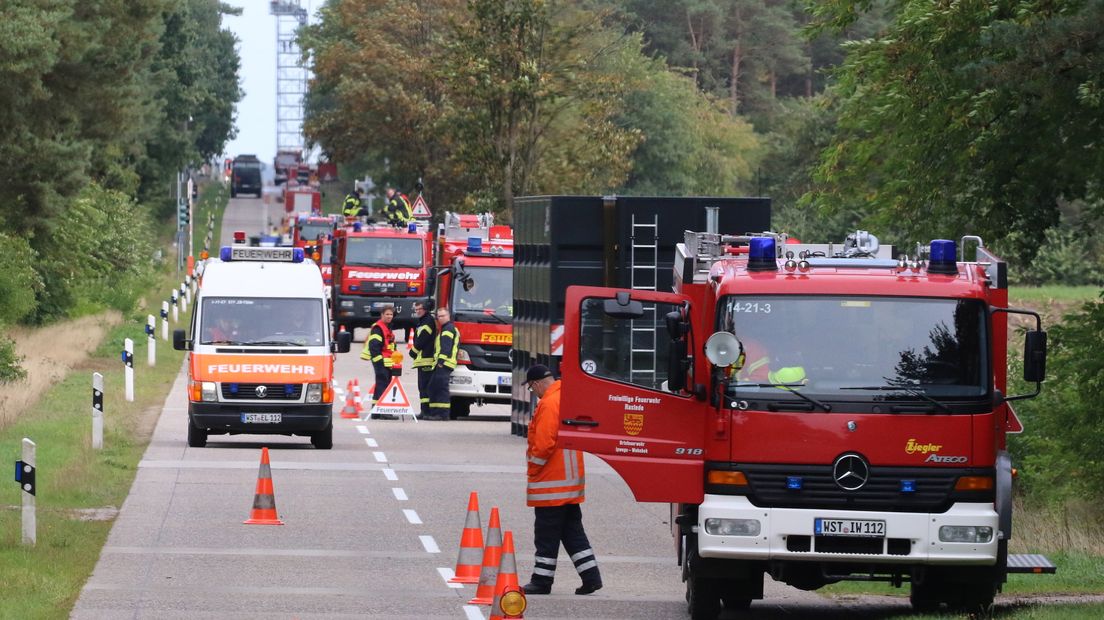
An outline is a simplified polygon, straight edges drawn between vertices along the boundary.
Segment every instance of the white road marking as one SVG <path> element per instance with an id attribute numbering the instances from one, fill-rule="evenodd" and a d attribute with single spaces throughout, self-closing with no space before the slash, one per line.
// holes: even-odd
<path id="1" fill-rule="evenodd" d="M 387 480 L 392 481 L 398 481 L 397 475 L 393 469 L 389 468 L 385 468 L 382 470 Z"/>
<path id="2" fill-rule="evenodd" d="M 374 438 L 369 437 L 365 438 L 364 438 L 366 443 L 368 447 L 374 447 L 372 448 L 378 447 L 378 443 Z"/>
<path id="3" fill-rule="evenodd" d="M 420 535 L 419 538 L 421 542 L 427 553 L 440 553 L 440 549 L 434 539 L 431 535 Z"/>
<path id="4" fill-rule="evenodd" d="M 381 451 L 374 451 L 373 455 L 377 462 L 385 463 L 387 460 L 385 453 Z"/>
<path id="5" fill-rule="evenodd" d="M 468 620 L 485 620 L 481 610 L 478 606 L 472 605 L 465 605 L 463 608 L 465 613 Z"/>
<path id="6" fill-rule="evenodd" d="M 463 584 L 455 583 L 448 583 L 455 575 L 453 570 L 449 568 L 439 567 L 437 569 L 448 588 L 461 589 L 463 588 Z"/>
<path id="7" fill-rule="evenodd" d="M 368 428 L 364 425 L 357 425 L 356 427 L 359 433 L 364 434 L 370 434 L 370 432 Z"/>
<path id="8" fill-rule="evenodd" d="M 422 521 L 414 509 L 403 509 L 403 512 L 409 523 L 415 525 L 422 524 Z"/>
<path id="9" fill-rule="evenodd" d="M 403 488 L 394 487 L 396 488 L 392 488 L 392 491 L 398 501 L 407 501 L 408 498 Z"/>

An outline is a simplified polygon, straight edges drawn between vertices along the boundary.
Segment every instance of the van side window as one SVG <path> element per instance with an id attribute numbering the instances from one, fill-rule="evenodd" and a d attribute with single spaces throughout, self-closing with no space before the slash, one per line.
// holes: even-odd
<path id="1" fill-rule="evenodd" d="M 580 309 L 580 346 L 579 359 L 582 370 L 588 374 L 655 390 L 663 390 L 667 377 L 667 364 L 670 341 L 665 325 L 665 315 L 678 308 L 674 304 L 643 302 L 644 316 L 635 319 L 610 317 L 604 310 L 605 299 L 597 298 L 584 299 Z"/>

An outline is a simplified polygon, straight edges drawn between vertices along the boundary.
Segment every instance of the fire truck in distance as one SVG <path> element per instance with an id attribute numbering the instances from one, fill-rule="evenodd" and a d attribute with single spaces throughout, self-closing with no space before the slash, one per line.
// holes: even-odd
<path id="1" fill-rule="evenodd" d="M 442 266 L 437 291 L 437 306 L 451 309 L 452 319 L 460 334 L 458 365 L 451 377 L 450 392 L 452 418 L 469 415 L 471 405 L 489 402 L 509 403 L 511 396 L 511 358 L 513 311 L 513 236 L 509 226 L 493 224 L 493 214 L 461 214 L 448 212 L 438 230 L 439 255 Z"/>
<path id="2" fill-rule="evenodd" d="M 395 313 L 392 329 L 416 326 L 413 305 L 415 301 L 427 301 L 433 289 L 433 234 L 426 226 L 413 223 L 407 228 L 357 223 L 337 228 L 334 234 L 331 251 L 332 277 L 332 294 L 335 330 L 343 328 L 351 332 L 357 327 L 368 327 L 378 320 L 383 306 L 394 306 Z"/>
<path id="3" fill-rule="evenodd" d="M 688 232 L 675 251 L 673 292 L 587 287 L 568 288 L 561 437 L 566 447 L 598 454 L 623 477 L 639 501 L 671 503 L 672 528 L 692 618 L 715 618 L 723 609 L 742 609 L 763 596 L 764 575 L 808 591 L 842 580 L 879 580 L 910 585 L 912 606 L 922 610 L 988 607 L 1010 572 L 1055 572 L 1054 564 L 1038 555 L 1010 555 L 1013 468 L 1006 447 L 1007 434 L 1022 430 L 1010 403 L 1037 395 L 1045 374 L 1046 336 L 1037 313 L 1008 307 L 1007 264 L 987 250 L 979 237 L 933 241 L 910 257 L 897 258 L 872 235 L 859 230 L 841 244 L 786 244 L 783 234 L 734 236 Z M 1034 394 L 1007 394 L 1008 314 L 1029 315 L 1035 327 L 1024 336 L 1024 381 L 1036 384 Z M 974 261 L 958 261 L 958 252 L 973 244 Z"/>
<path id="4" fill-rule="evenodd" d="M 305 247 L 309 245 L 316 245 L 319 238 L 327 238 L 333 234 L 335 227 L 335 219 L 329 216 L 313 215 L 309 213 L 299 213 L 295 221 L 292 232 L 292 246 L 297 247 Z"/>

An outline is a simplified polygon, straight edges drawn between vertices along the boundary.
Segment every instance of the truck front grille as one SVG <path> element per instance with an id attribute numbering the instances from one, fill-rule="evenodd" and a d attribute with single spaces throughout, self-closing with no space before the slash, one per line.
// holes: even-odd
<path id="1" fill-rule="evenodd" d="M 222 400 L 288 401 L 297 401 L 302 397 L 303 384 L 261 383 L 221 383 L 221 390 Z M 257 388 L 264 385 L 264 397 L 258 396 Z"/>

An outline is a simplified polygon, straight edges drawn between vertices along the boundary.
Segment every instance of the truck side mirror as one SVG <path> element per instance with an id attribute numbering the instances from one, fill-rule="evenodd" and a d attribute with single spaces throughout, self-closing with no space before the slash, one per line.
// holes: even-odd
<path id="1" fill-rule="evenodd" d="M 1047 351 L 1047 332 L 1035 330 L 1026 333 L 1023 358 L 1024 362 L 1023 377 L 1024 381 L 1038 383 L 1045 380 Z"/>
<path id="2" fill-rule="evenodd" d="M 345 353 L 350 352 L 353 333 L 346 331 L 342 331 L 337 334 L 336 340 L 331 344 L 337 353 Z"/>
<path id="3" fill-rule="evenodd" d="M 173 331 L 173 349 L 179 351 L 192 350 L 192 345 L 191 341 L 187 340 L 183 329 L 177 329 Z"/>

